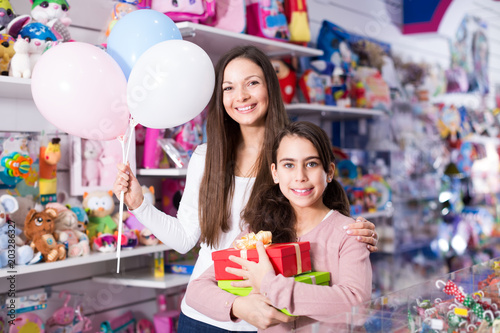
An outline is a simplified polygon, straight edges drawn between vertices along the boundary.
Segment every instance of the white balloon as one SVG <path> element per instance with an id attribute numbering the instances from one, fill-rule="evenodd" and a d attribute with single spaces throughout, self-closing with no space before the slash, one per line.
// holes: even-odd
<path id="1" fill-rule="evenodd" d="M 208 103 L 212 95 L 215 82 L 215 74 L 213 64 L 205 51 L 194 43 L 182 40 L 168 40 L 154 45 L 143 53 L 132 68 L 127 85 L 127 101 L 132 118 L 143 126 L 156 129 L 174 127 L 186 123 L 201 113 Z"/>

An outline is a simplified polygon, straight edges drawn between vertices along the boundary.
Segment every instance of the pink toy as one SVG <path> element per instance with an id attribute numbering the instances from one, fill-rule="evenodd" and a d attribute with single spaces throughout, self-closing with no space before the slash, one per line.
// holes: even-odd
<path id="1" fill-rule="evenodd" d="M 98 159 L 101 154 L 102 150 L 101 142 L 89 140 L 82 140 L 82 149 L 83 153 L 82 164 L 82 186 L 97 186 L 100 182 L 100 171 L 98 167 Z"/>
<path id="2" fill-rule="evenodd" d="M 107 186 L 112 189 L 114 178 L 115 180 L 116 175 L 116 165 L 122 162 L 122 151 L 121 146 L 118 140 L 112 140 L 110 141 L 101 141 L 102 149 L 100 157 L 99 155 L 98 163 L 100 170 L 100 186 Z"/>
<path id="3" fill-rule="evenodd" d="M 157 297 L 158 311 L 153 318 L 155 328 L 157 332 L 161 332 L 170 333 L 174 332 L 174 318 L 178 317 L 181 312 L 177 310 L 173 310 L 167 311 L 167 308 L 165 295 L 159 294 Z"/>
<path id="4" fill-rule="evenodd" d="M 144 143 L 143 167 L 147 169 L 154 169 L 158 168 L 163 153 L 161 147 L 156 139 L 163 137 L 165 130 L 161 129 L 157 129 L 147 128 Z"/>
<path id="5" fill-rule="evenodd" d="M 164 179 L 162 184 L 163 196 L 162 195 L 163 200 L 162 207 L 164 212 L 169 215 L 176 216 L 181 197 L 184 190 L 185 185 L 185 181 L 181 179 Z"/>
<path id="6" fill-rule="evenodd" d="M 45 333 L 45 326 L 43 320 L 37 315 L 31 312 L 23 313 L 18 315 L 15 320 L 15 324 L 10 326 L 9 333 L 33 332 Z"/>
<path id="7" fill-rule="evenodd" d="M 124 314 L 111 320 L 103 322 L 100 326 L 100 332 L 107 333 L 135 333 L 135 323 L 136 321 L 131 311 L 129 311 Z"/>
<path id="8" fill-rule="evenodd" d="M 176 22 L 185 21 L 190 21 L 197 23 L 215 15 L 215 0 L 179 0 L 175 1 L 167 0 L 153 0 L 151 7 L 154 10 L 164 13 Z"/>
<path id="9" fill-rule="evenodd" d="M 64 290 L 59 293 L 59 298 L 66 296 L 64 304 L 61 308 L 57 309 L 47 321 L 46 325 L 46 333 L 58 333 L 60 332 L 77 333 L 90 330 L 91 328 L 91 324 L 90 320 L 82 315 L 79 307 L 76 309 L 68 305 L 71 297 L 67 291 Z"/>

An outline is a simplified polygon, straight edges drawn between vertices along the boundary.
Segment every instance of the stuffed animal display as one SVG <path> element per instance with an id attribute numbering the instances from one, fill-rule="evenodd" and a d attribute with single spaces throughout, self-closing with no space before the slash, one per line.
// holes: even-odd
<path id="1" fill-rule="evenodd" d="M 54 209 L 48 208 L 41 212 L 37 212 L 36 210 L 32 209 L 26 217 L 25 222 L 24 232 L 33 250 L 41 253 L 45 262 L 51 262 L 64 259 L 66 258 L 66 250 L 63 244 L 57 244 L 54 234 L 55 228 L 55 218 L 57 217 L 57 213 Z"/>

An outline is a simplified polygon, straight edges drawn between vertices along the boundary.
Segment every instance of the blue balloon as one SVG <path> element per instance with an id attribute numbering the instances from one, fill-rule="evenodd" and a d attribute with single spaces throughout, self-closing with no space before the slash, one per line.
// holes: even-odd
<path id="1" fill-rule="evenodd" d="M 182 35 L 174 22 L 166 15 L 157 11 L 148 9 L 141 9 L 129 13 L 119 20 L 110 32 L 107 43 L 107 52 L 120 66 L 128 80 L 131 70 L 141 55 L 148 49 L 156 44 L 164 41 L 173 39 L 182 40 Z"/>

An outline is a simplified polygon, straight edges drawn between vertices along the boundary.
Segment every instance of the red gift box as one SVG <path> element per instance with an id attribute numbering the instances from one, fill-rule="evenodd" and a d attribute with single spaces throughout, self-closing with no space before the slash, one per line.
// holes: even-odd
<path id="1" fill-rule="evenodd" d="M 288 277 L 307 272 L 311 270 L 310 249 L 310 242 L 296 242 L 294 243 L 286 243 L 272 244 L 265 249 L 267 253 L 276 273 Z M 223 250 L 212 252 L 212 258 L 214 262 L 215 274 L 216 280 L 241 280 L 242 277 L 231 274 L 225 271 L 225 267 L 230 267 L 241 268 L 241 266 L 229 260 L 228 257 L 232 255 L 244 258 L 250 261 L 258 262 L 258 253 L 256 249 L 246 250 L 240 250 L 232 248 Z"/>

